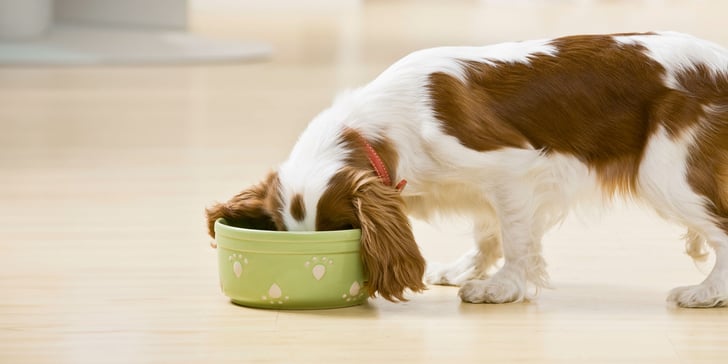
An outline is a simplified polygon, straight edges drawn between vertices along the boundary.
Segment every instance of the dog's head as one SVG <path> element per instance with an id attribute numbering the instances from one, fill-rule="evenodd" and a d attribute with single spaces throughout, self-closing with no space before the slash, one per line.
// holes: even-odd
<path id="1" fill-rule="evenodd" d="M 417 292 L 424 290 L 423 278 L 425 262 L 414 239 L 410 223 L 406 215 L 404 201 L 395 187 L 384 183 L 371 166 L 366 149 L 370 147 L 376 149 L 391 176 L 398 158 L 393 147 L 386 141 L 380 140 L 367 145 L 361 143 L 362 136 L 349 128 L 341 132 L 331 150 L 324 153 L 328 158 L 319 156 L 311 158 L 301 152 L 307 150 L 304 137 L 300 140 L 288 161 L 261 182 L 238 194 L 227 202 L 216 204 L 206 210 L 209 233 L 214 237 L 214 221 L 223 217 L 232 226 L 272 230 L 311 231 L 325 231 L 361 228 L 361 257 L 368 275 L 367 285 L 370 296 L 379 295 L 391 301 L 405 300 L 404 293 L 407 289 Z"/>

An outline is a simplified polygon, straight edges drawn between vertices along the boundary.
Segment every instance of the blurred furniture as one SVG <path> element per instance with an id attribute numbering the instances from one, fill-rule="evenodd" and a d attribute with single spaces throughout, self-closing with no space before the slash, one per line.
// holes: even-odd
<path id="1" fill-rule="evenodd" d="M 270 46 L 261 43 L 217 40 L 187 32 L 188 0 L 127 0 L 123 1 L 109 0 L 0 0 L 0 65 L 142 64 L 245 60 L 266 57 L 272 52 Z"/>

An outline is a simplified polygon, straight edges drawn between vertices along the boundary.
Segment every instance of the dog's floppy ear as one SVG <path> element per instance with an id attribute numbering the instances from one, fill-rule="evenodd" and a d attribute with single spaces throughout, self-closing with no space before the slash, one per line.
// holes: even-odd
<path id="1" fill-rule="evenodd" d="M 279 215 L 275 208 L 280 204 L 277 186 L 278 182 L 277 173 L 270 173 L 267 178 L 258 184 L 251 187 L 243 191 L 236 195 L 227 202 L 223 203 L 218 203 L 206 209 L 208 232 L 211 237 L 215 238 L 214 225 L 215 221 L 220 218 L 224 218 L 228 225 L 253 229 L 264 230 L 282 230 L 280 219 L 277 215 Z"/>
<path id="2" fill-rule="evenodd" d="M 425 262 L 414 239 L 410 223 L 404 211 L 404 202 L 398 191 L 392 187 L 382 184 L 378 178 L 370 176 L 358 183 L 353 201 L 360 224 L 362 235 L 361 239 L 362 247 L 361 254 L 364 265 L 368 273 L 368 287 L 370 296 L 374 296 L 378 293 L 382 297 L 391 301 L 406 301 L 404 294 L 405 290 L 409 289 L 414 292 L 419 292 L 425 289 L 423 278 L 425 267 Z"/>

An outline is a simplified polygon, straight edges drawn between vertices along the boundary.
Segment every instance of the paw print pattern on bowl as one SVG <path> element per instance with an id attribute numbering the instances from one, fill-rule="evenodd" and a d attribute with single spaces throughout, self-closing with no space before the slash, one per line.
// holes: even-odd
<path id="1" fill-rule="evenodd" d="M 248 264 L 248 260 L 241 255 L 243 254 L 238 254 L 234 253 L 228 257 L 229 262 L 234 260 L 233 265 L 233 271 L 237 279 L 242 275 L 243 269 L 243 265 L 247 265 Z"/>
<path id="2" fill-rule="evenodd" d="M 283 296 L 283 293 L 281 289 L 278 285 L 274 283 L 271 286 L 268 291 L 268 295 L 261 296 L 261 300 L 266 301 L 271 304 L 277 304 L 282 305 L 284 302 L 289 300 L 291 298 L 288 296 Z"/>
<path id="3" fill-rule="evenodd" d="M 307 260 L 304 264 L 305 267 L 311 267 L 311 271 L 314 278 L 318 281 L 322 279 L 326 273 L 327 265 L 331 265 L 334 263 L 333 260 L 326 257 L 319 258 L 314 256 L 309 260 Z"/>
<path id="4" fill-rule="evenodd" d="M 355 281 L 356 282 L 353 282 L 349 289 L 349 290 L 348 294 L 342 294 L 342 299 L 346 300 L 348 302 L 355 300 L 353 301 L 360 299 L 364 296 L 364 292 L 361 289 L 361 285 L 359 282 Z"/>

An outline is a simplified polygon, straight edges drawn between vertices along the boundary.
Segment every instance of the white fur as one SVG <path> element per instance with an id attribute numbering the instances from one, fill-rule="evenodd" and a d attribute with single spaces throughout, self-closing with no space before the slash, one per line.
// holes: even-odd
<path id="1" fill-rule="evenodd" d="M 344 159 L 347 152 L 338 142 L 337 134 L 330 132 L 339 128 L 338 122 L 346 118 L 346 114 L 337 113 L 343 110 L 333 108 L 320 113 L 305 130 L 299 138 L 289 157 L 280 167 L 278 171 L 281 184 L 281 200 L 288 203 L 296 193 L 303 196 L 306 212 L 304 221 L 299 221 L 292 217 L 288 205 L 283 211 L 283 219 L 289 231 L 309 231 L 315 229 L 315 218 L 317 211 L 317 201 L 327 188 L 330 179 L 344 164 Z"/>
<path id="2" fill-rule="evenodd" d="M 693 69 L 696 64 L 703 64 L 715 72 L 728 70 L 728 54 L 725 49 L 711 42 L 685 34 L 674 32 L 659 32 L 663 37 L 657 37 L 645 35 L 617 36 L 613 39 L 623 44 L 638 44 L 647 48 L 647 55 L 664 66 L 667 70 L 664 81 L 667 86 L 676 89 L 683 89 L 674 75 L 678 72 L 687 69 Z"/>
<path id="3" fill-rule="evenodd" d="M 464 79 L 462 60 L 493 61 L 528 63 L 530 55 L 541 54 L 557 57 L 557 50 L 546 40 L 481 47 L 445 47 L 416 52 L 397 62 L 369 84 L 339 97 L 331 108 L 317 116 L 302 135 L 288 160 L 280 168 L 284 220 L 289 230 L 314 230 L 317 203 L 332 177 L 343 164 L 347 151 L 337 143 L 338 133 L 346 127 L 356 128 L 368 139 L 386 138 L 394 144 L 400 159 L 396 175 L 408 179 L 408 184 L 402 195 L 412 215 L 425 218 L 442 213 L 458 213 L 472 216 L 475 222 L 476 248 L 451 265 L 432 265 L 426 277 L 430 283 L 462 285 L 459 296 L 467 302 L 511 302 L 528 298 L 529 287 L 544 287 L 548 285 L 546 265 L 541 253 L 541 238 L 546 231 L 564 218 L 567 212 L 580 202 L 603 195 L 596 177 L 588 166 L 573 157 L 556 153 L 547 156 L 530 146 L 481 152 L 466 148 L 455 137 L 445 134 L 433 112 L 426 86 L 431 72 L 442 72 Z M 718 262 L 713 271 L 701 285 L 676 289 L 670 296 L 670 301 L 683 306 L 709 306 L 728 295 L 728 237 L 717 228 L 704 208 L 702 199 L 691 190 L 684 178 L 688 149 L 695 141 L 695 133 L 689 132 L 672 140 L 663 129 L 650 140 L 639 171 L 637 195 L 668 218 L 688 226 L 695 244 L 707 240 L 718 252 Z M 622 36 L 614 38 L 624 44 L 640 44 L 646 47 L 648 55 L 667 69 L 666 86 L 680 88 L 673 74 L 700 61 L 715 69 L 728 70 L 728 57 L 723 50 L 711 43 L 675 33 L 665 33 L 660 36 Z M 295 193 L 304 195 L 306 219 L 300 222 L 291 217 L 288 204 Z M 503 267 L 492 276 L 486 275 L 500 257 L 504 258 Z"/>

